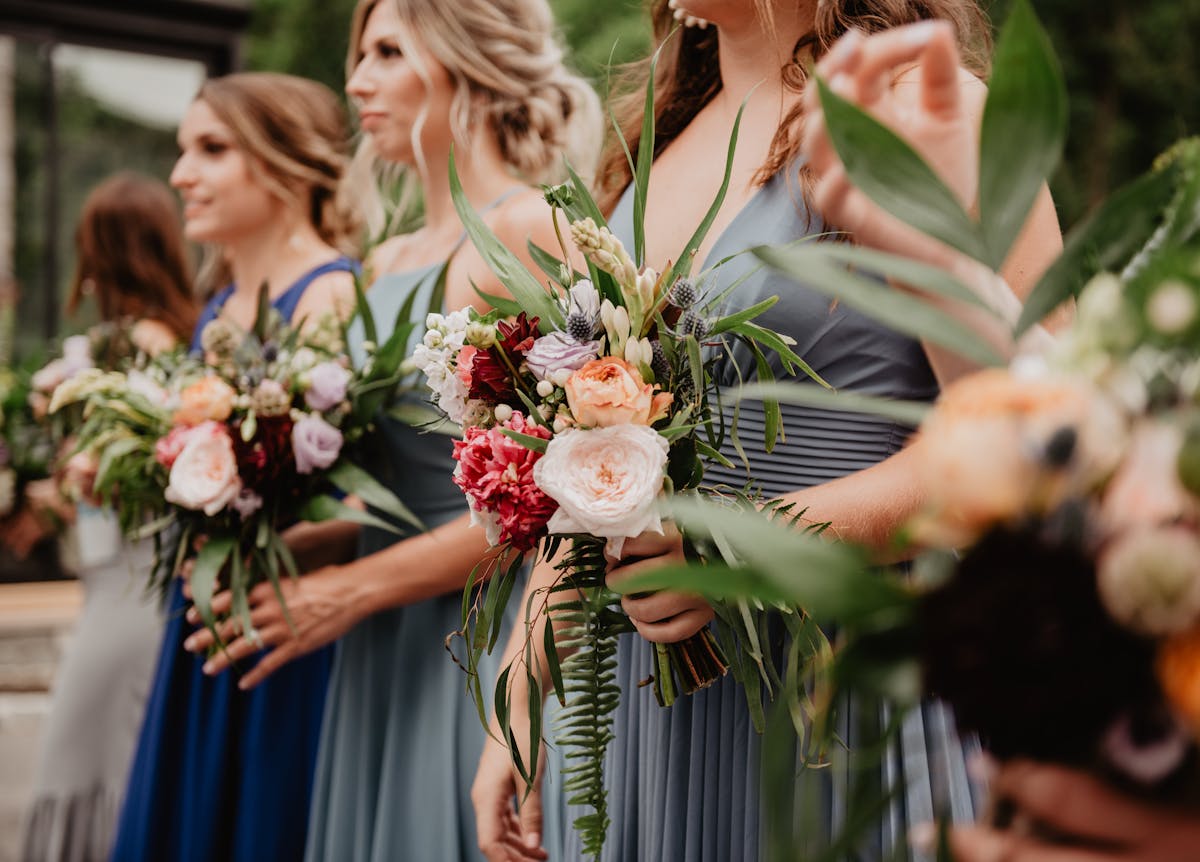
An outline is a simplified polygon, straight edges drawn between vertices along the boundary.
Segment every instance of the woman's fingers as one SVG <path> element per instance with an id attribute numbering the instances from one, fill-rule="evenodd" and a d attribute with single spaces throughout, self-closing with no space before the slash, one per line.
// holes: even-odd
<path id="1" fill-rule="evenodd" d="M 241 678 L 238 685 L 240 690 L 248 690 L 259 685 L 273 673 L 293 659 L 300 655 L 300 649 L 297 640 L 291 639 L 283 642 L 278 646 L 265 653 L 260 661 L 246 674 Z"/>
<path id="2" fill-rule="evenodd" d="M 943 115 L 956 112 L 959 107 L 958 71 L 959 61 L 952 25 L 941 21 L 926 21 L 880 33 L 863 41 L 859 49 L 860 58 L 851 77 L 854 83 L 854 100 L 868 107 L 880 100 L 892 87 L 896 68 L 917 63 L 921 68 L 923 104 L 929 110 Z"/>
<path id="3" fill-rule="evenodd" d="M 697 596 L 679 592 L 664 591 L 647 594 L 626 595 L 622 597 L 622 607 L 633 622 L 644 622 L 651 623 L 663 621 L 689 610 L 693 610 L 704 605 L 704 600 Z"/>
<path id="4" fill-rule="evenodd" d="M 1101 841 L 1135 845 L 1143 844 L 1170 815 L 1163 811 L 1160 819 L 1148 819 L 1145 815 L 1145 806 L 1125 797 L 1095 777 L 1060 766 L 1023 761 L 1019 761 L 1002 766 L 993 791 L 1012 800 L 1017 806 L 1037 819 L 1070 834 L 1093 838 Z"/>
<path id="5" fill-rule="evenodd" d="M 285 625 L 275 625 L 264 629 L 255 631 L 256 637 L 248 637 L 244 635 L 230 641 L 225 648 L 218 651 L 205 663 L 203 670 L 206 674 L 215 675 L 229 668 L 232 664 L 250 657 L 260 652 L 266 647 L 277 645 L 287 640 L 291 636 Z"/>
<path id="6" fill-rule="evenodd" d="M 646 622 L 634 621 L 635 628 L 645 640 L 655 643 L 677 643 L 691 637 L 707 625 L 715 617 L 712 607 L 705 604 L 700 607 L 683 612 L 669 619 L 655 622 Z"/>
<path id="7" fill-rule="evenodd" d="M 950 834 L 950 843 L 954 859 L 958 862 L 1118 862 L 1122 857 L 1097 851 L 1042 844 L 1012 831 L 998 831 L 979 826 L 953 829 Z"/>

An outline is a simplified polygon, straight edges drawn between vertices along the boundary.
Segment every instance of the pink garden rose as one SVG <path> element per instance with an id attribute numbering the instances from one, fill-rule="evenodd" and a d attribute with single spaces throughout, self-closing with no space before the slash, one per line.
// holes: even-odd
<path id="1" fill-rule="evenodd" d="M 477 427 L 468 427 L 463 441 L 455 441 L 453 457 L 459 462 L 452 479 L 466 494 L 475 520 L 489 527 L 489 539 L 494 545 L 505 541 L 522 552 L 535 546 L 556 507 L 554 501 L 541 491 L 534 479 L 533 468 L 542 456 L 503 434 L 500 428 L 507 428 L 522 434 L 547 439 L 550 435 L 546 429 L 527 422 L 521 412 L 514 412 L 504 425 L 485 430 Z"/>
<path id="2" fill-rule="evenodd" d="M 653 385 L 644 382 L 638 369 L 623 359 L 616 357 L 606 357 L 588 362 L 572 374 L 564 387 L 570 409 L 576 422 L 584 427 L 607 427 L 627 423 L 648 425 L 665 416 L 672 399 L 671 393 L 655 393 Z"/>
<path id="3" fill-rule="evenodd" d="M 176 426 L 165 436 L 159 439 L 155 445 L 155 459 L 166 468 L 171 469 L 179 455 L 182 451 L 193 429 L 186 426 Z"/>
<path id="4" fill-rule="evenodd" d="M 340 430 L 320 417 L 312 414 L 303 417 L 296 422 L 292 430 L 292 440 L 297 472 L 301 474 L 309 474 L 318 469 L 327 469 L 335 463 L 340 453 L 343 443 L 343 436 Z"/>
<path id="5" fill-rule="evenodd" d="M 351 378 L 350 372 L 338 362 L 326 361 L 315 366 L 308 372 L 309 380 L 309 387 L 305 394 L 306 403 L 313 409 L 323 411 L 333 408 L 345 399 L 348 384 Z"/>
<path id="6" fill-rule="evenodd" d="M 548 445 L 546 453 L 534 466 L 534 477 L 539 487 L 559 504 L 559 508 L 547 525 L 549 532 L 561 534 L 583 533 L 608 539 L 608 554 L 619 558 L 625 540 L 647 531 L 663 532 L 656 502 L 662 489 L 669 448 L 668 440 L 646 425 L 623 424 L 588 430 L 569 430 L 554 437 Z"/>
<path id="7" fill-rule="evenodd" d="M 210 420 L 189 430 L 182 448 L 173 462 L 165 495 L 166 500 L 187 509 L 204 511 L 206 515 L 215 516 L 237 497 L 242 488 L 232 442 L 224 425 Z"/>

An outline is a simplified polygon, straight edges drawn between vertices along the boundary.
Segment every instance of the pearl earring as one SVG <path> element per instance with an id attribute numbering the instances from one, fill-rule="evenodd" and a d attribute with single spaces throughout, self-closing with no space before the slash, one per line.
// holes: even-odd
<path id="1" fill-rule="evenodd" d="M 672 10 L 672 13 L 675 20 L 680 22 L 686 27 L 693 27 L 701 29 L 707 28 L 710 23 L 708 20 L 690 14 L 684 9 L 680 7 L 679 0 L 668 0 L 668 8 Z"/>

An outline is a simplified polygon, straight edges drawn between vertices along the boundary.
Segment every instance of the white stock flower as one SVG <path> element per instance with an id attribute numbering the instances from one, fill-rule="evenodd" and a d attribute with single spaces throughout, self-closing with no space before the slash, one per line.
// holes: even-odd
<path id="1" fill-rule="evenodd" d="M 534 479 L 540 489 L 558 503 L 559 507 L 548 523 L 549 533 L 584 533 L 608 539 L 608 554 L 619 557 L 625 540 L 647 531 L 663 532 L 656 501 L 662 489 L 669 445 L 661 435 L 645 425 L 624 424 L 588 430 L 569 430 L 550 439 L 544 456 L 534 465 Z"/>
<path id="2" fill-rule="evenodd" d="M 1147 301 L 1146 310 L 1147 319 L 1154 328 L 1164 335 L 1176 335 L 1186 330 L 1192 325 L 1197 313 L 1197 301 L 1192 289 L 1187 283 L 1177 280 L 1168 280 L 1161 283 L 1153 292 Z"/>
<path id="3" fill-rule="evenodd" d="M 470 322 L 467 310 L 460 310 L 444 316 L 433 312 L 427 318 L 428 330 L 413 351 L 412 362 L 416 369 L 423 373 L 439 407 L 452 422 L 461 423 L 469 408 L 467 384 L 456 375 L 456 360 L 465 342 L 467 329 Z"/>

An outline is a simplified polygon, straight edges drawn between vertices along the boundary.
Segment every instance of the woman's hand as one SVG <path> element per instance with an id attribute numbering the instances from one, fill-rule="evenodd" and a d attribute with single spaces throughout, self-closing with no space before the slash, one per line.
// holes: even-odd
<path id="1" fill-rule="evenodd" d="M 1200 857 L 1200 812 L 1185 813 L 1159 804 L 1127 797 L 1093 776 L 1058 766 L 1019 761 L 1004 765 L 992 785 L 992 792 L 1012 801 L 1020 813 L 1058 833 L 1071 836 L 1083 847 L 1047 843 L 1014 830 L 998 831 L 982 826 L 957 829 L 951 833 L 951 845 L 958 862 L 1160 862 L 1192 862 Z"/>
<path id="2" fill-rule="evenodd" d="M 834 92 L 871 114 L 903 139 L 936 170 L 964 207 L 972 207 L 976 198 L 978 170 L 978 119 L 963 102 L 966 71 L 961 70 L 953 28 L 948 22 L 927 21 L 865 37 L 854 30 L 842 37 L 817 65 L 817 71 Z M 951 251 L 883 210 L 852 184 L 827 132 L 815 79 L 806 87 L 803 150 L 815 179 L 814 204 L 830 223 L 850 232 L 865 245 L 943 265 L 952 261 Z M 976 82 L 982 100 L 982 84 Z"/>
<path id="3" fill-rule="evenodd" d="M 287 617 L 272 584 L 263 582 L 249 592 L 250 614 L 253 631 L 244 634 L 237 616 L 228 619 L 218 627 L 226 648 L 214 654 L 204 666 L 204 672 L 213 675 L 226 670 L 231 663 L 253 655 L 266 648 L 261 660 L 238 682 L 242 690 L 254 687 L 286 663 L 339 639 L 374 610 L 367 594 L 360 589 L 360 582 L 351 568 L 331 566 L 295 579 L 282 578 L 279 586 L 286 602 Z M 212 631 L 201 629 L 185 640 L 184 648 L 194 653 L 204 654 L 214 643 Z M 227 590 L 213 597 L 213 613 L 224 616 L 232 611 L 231 594 Z M 188 621 L 198 625 L 201 621 L 198 611 L 192 607 L 187 614 Z"/>
<path id="4" fill-rule="evenodd" d="M 493 721 L 492 734 L 486 740 L 474 783 L 470 791 L 475 812 L 478 845 L 488 862 L 527 862 L 531 860 L 547 860 L 549 856 L 542 845 L 543 810 L 541 793 L 545 758 L 544 746 L 538 759 L 539 767 L 533 785 L 526 794 L 526 785 L 513 765 L 508 748 L 498 741 L 499 732 Z M 517 720 L 517 705 L 514 701 L 510 723 Z M 520 738 L 521 729 L 514 726 L 514 732 Z M 528 738 L 528 725 L 526 720 L 524 734 Z"/>
<path id="5" fill-rule="evenodd" d="M 714 618 L 714 610 L 701 596 L 669 591 L 624 595 L 621 605 L 639 633 L 646 640 L 657 643 L 673 643 L 685 640 L 699 631 Z M 680 564 L 685 561 L 681 535 L 672 523 L 664 523 L 664 534 L 646 532 L 624 543 L 622 559 L 610 564 L 607 584 L 613 588 L 623 580 L 636 575 L 643 574 L 665 565 Z"/>
<path id="6" fill-rule="evenodd" d="M 102 505 L 94 490 L 98 472 L 98 461 L 94 454 L 87 452 L 78 452 L 67 459 L 62 469 L 58 482 L 62 493 L 74 499 L 81 500 L 94 506 Z"/>

